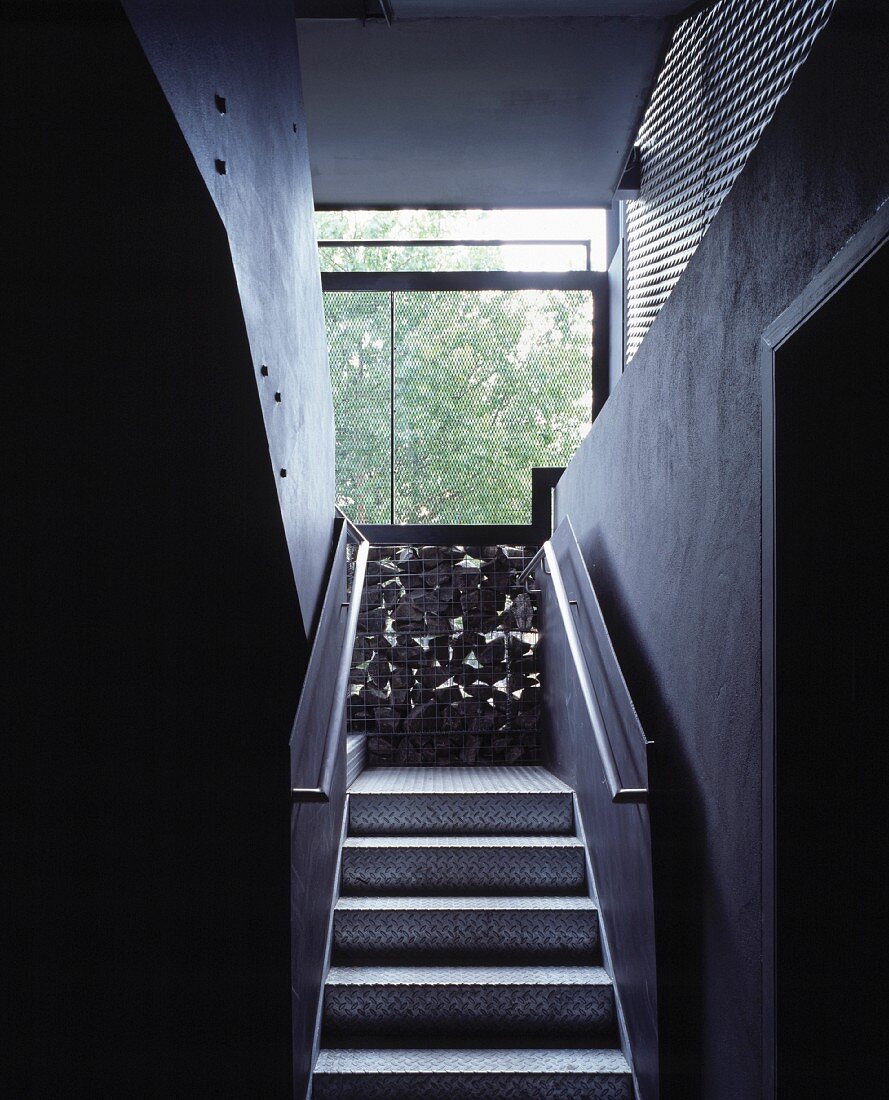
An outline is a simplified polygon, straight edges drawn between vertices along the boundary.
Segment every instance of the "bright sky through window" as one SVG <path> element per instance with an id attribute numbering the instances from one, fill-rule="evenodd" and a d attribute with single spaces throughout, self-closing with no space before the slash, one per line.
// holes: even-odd
<path id="1" fill-rule="evenodd" d="M 605 270 L 605 211 L 601 209 L 507 209 L 493 210 L 426 211 L 422 210 L 320 212 L 315 216 L 318 239 L 391 239 L 395 242 L 407 239 L 558 239 L 591 241 L 591 265 L 594 270 Z M 483 265 L 502 270 L 556 271 L 581 269 L 586 265 L 584 248 L 546 244 L 542 245 L 516 245 L 501 249 Z M 463 267 L 466 251 L 443 249 L 433 257 L 435 265 L 439 270 Z M 375 261 L 370 257 L 364 257 L 359 268 Z M 475 268 L 481 258 L 477 256 L 471 266 Z M 347 255 L 336 250 L 340 261 Z"/>

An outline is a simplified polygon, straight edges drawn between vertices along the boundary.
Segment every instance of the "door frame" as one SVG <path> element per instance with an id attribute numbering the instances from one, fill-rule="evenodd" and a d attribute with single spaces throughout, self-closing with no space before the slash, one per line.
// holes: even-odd
<path id="1" fill-rule="evenodd" d="M 772 1100 L 776 1097 L 776 969 L 775 950 L 776 852 L 775 806 L 776 692 L 775 647 L 776 583 L 776 475 L 775 464 L 776 420 L 775 393 L 777 356 L 783 345 L 865 266 L 889 240 L 889 200 L 857 232 L 762 334 L 760 347 L 762 415 L 762 639 L 762 1050 L 762 1098 Z"/>

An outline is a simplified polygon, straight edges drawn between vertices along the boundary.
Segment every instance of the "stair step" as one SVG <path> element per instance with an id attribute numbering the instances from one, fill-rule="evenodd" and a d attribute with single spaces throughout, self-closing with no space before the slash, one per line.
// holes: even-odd
<path id="1" fill-rule="evenodd" d="M 398 1035 L 488 1035 L 492 1036 L 601 1035 L 614 1031 L 614 1000 L 611 980 L 602 967 L 560 966 L 414 966 L 334 967 L 329 971 L 324 994 L 324 1024 L 327 1034 Z"/>
<path id="2" fill-rule="evenodd" d="M 388 768 L 370 769 L 362 773 L 350 788 L 349 813 L 349 833 L 354 836 L 449 834 L 453 835 L 557 835 L 571 833 L 574 829 L 572 793 L 569 787 L 541 767 L 480 767 L 476 768 Z"/>
<path id="3" fill-rule="evenodd" d="M 542 894 L 579 893 L 585 885 L 584 845 L 574 836 L 395 837 L 349 837 L 344 841 L 342 855 L 342 893 L 347 894 L 387 893 L 418 894 L 505 893 Z"/>
<path id="4" fill-rule="evenodd" d="M 321 1050 L 314 1071 L 313 1100 L 423 1100 L 434 1097 L 438 1100 L 539 1100 L 632 1100 L 633 1092 L 630 1068 L 620 1051 L 575 1049 L 439 1050 Z"/>
<path id="5" fill-rule="evenodd" d="M 589 897 L 490 896 L 486 897 L 413 897 L 340 897 L 334 915 L 334 948 L 336 961 L 385 959 L 407 961 L 424 957 L 431 963 L 458 956 L 460 961 L 508 959 L 515 962 L 566 961 L 593 961 L 599 946 L 598 912 Z"/>

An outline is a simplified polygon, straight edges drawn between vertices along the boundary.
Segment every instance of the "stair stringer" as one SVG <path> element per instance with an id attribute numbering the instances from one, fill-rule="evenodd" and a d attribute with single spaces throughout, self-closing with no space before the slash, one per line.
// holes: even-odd
<path id="1" fill-rule="evenodd" d="M 343 848 L 348 831 L 350 812 L 350 795 L 346 792 L 343 816 L 339 841 L 339 848 L 334 871 L 334 879 L 331 890 L 325 950 L 320 992 L 318 997 L 310 1063 L 311 1068 L 304 1100 L 311 1100 L 313 1091 L 314 1071 L 320 1050 L 325 992 L 326 984 L 331 965 L 333 943 L 335 911 L 341 892 Z"/>
<path id="2" fill-rule="evenodd" d="M 583 846 L 584 857 L 589 895 L 599 914 L 599 941 L 602 958 L 602 964 L 612 981 L 613 997 L 621 1050 L 632 1072 L 634 1094 L 638 1097 L 640 1093 L 618 984 L 615 975 L 605 922 L 595 882 L 595 877 L 590 854 L 590 850 L 583 822 L 583 818 L 576 790 L 572 790 L 572 795 L 576 833 Z"/>

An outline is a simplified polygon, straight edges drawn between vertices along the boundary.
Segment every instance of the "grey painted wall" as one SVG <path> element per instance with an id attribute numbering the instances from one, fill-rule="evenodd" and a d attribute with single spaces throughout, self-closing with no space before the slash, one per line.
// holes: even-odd
<path id="1" fill-rule="evenodd" d="M 556 515 L 571 516 L 644 729 L 656 744 L 652 822 L 656 869 L 661 1030 L 667 1096 L 747 1100 L 760 1094 L 760 750 L 761 416 L 758 342 L 762 332 L 888 195 L 886 25 L 841 1 L 684 274 L 556 489 Z"/>
<path id="2" fill-rule="evenodd" d="M 299 32 L 315 194 L 318 204 L 495 207 L 609 205 L 631 147 L 667 33 L 668 23 L 664 18 L 564 20 L 454 19 L 396 22 L 391 26 L 353 22 L 299 21 Z"/>
<path id="3" fill-rule="evenodd" d="M 285 527 L 306 629 L 315 622 L 329 553 L 334 511 L 334 450 L 333 415 L 313 217 L 313 204 L 293 7 L 291 0 L 221 0 L 210 5 L 199 0 L 126 0 L 125 7 L 226 226 L 243 307 Z M 216 95 L 226 98 L 226 114 L 217 110 Z M 225 176 L 218 173 L 215 161 L 225 161 Z M 268 378 L 260 378 L 260 365 L 268 365 Z M 277 475 L 282 467 L 289 473 L 284 480 Z"/>

